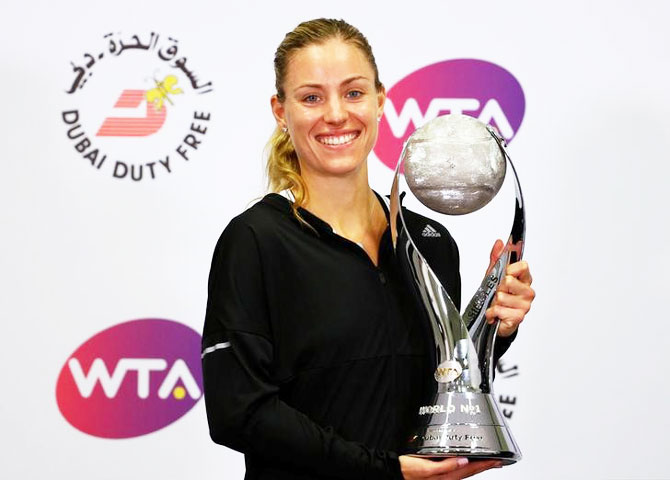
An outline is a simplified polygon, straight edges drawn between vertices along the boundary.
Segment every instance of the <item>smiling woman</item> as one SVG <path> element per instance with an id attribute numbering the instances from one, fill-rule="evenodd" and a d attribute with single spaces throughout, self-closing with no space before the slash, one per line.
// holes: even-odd
<path id="1" fill-rule="evenodd" d="M 385 98 L 372 51 L 363 34 L 342 20 L 321 19 L 304 22 L 286 36 L 275 54 L 276 93 L 270 101 L 277 127 L 270 141 L 268 172 L 271 193 L 229 223 L 215 248 L 209 280 L 209 293 L 203 338 L 203 376 L 208 419 L 212 440 L 245 453 L 246 479 L 388 479 L 461 478 L 498 465 L 495 461 L 470 462 L 464 458 L 450 458 L 438 462 L 400 455 L 423 400 L 433 389 L 431 352 L 421 312 L 405 292 L 391 242 L 388 210 L 384 199 L 369 188 L 367 158 L 374 145 Z M 440 277 L 452 300 L 460 301 L 457 246 L 445 228 L 431 221 L 439 236 L 420 237 L 428 219 L 404 210 L 409 229 L 427 245 L 421 246 L 443 270 Z M 529 307 L 530 287 L 513 296 L 508 333 L 513 333 Z M 501 352 L 511 343 L 511 336 L 498 342 Z"/>
<path id="2" fill-rule="evenodd" d="M 337 38 L 333 38 L 323 43 L 305 47 L 291 59 L 290 68 L 283 83 L 286 95 L 282 102 L 276 94 L 272 99 L 272 108 L 280 128 L 287 128 L 298 157 L 301 175 L 307 180 L 315 176 L 335 176 L 358 175 L 365 172 L 366 159 L 376 140 L 378 119 L 381 115 L 385 98 L 384 89 L 376 87 L 374 69 L 360 50 Z"/>

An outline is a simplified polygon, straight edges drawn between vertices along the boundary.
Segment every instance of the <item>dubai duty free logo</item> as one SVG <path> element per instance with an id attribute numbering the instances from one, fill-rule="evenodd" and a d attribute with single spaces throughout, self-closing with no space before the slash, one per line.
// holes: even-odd
<path id="1" fill-rule="evenodd" d="M 74 427 L 83 432 L 97 437 L 118 439 L 136 437 L 156 431 L 172 423 L 187 413 L 201 399 L 203 389 L 200 356 L 200 335 L 188 326 L 166 319 L 140 319 L 117 324 L 92 336 L 76 349 L 67 359 L 61 370 L 57 381 L 56 396 L 58 407 L 64 418 Z"/>
<path id="2" fill-rule="evenodd" d="M 193 60 L 185 55 L 183 45 L 176 38 L 152 32 L 144 35 L 124 35 L 120 33 L 110 33 L 103 36 L 100 45 L 93 47 L 77 61 L 70 62 L 71 70 L 64 89 L 66 97 L 60 116 L 66 137 L 73 150 L 73 157 L 113 178 L 138 182 L 159 179 L 175 172 L 197 156 L 210 129 L 212 82 L 206 79 Z"/>
<path id="3" fill-rule="evenodd" d="M 379 126 L 378 140 L 374 148 L 376 157 L 390 168 L 395 169 L 405 141 L 415 130 L 441 114 L 449 113 L 469 115 L 495 127 L 508 143 L 514 138 L 521 124 L 525 110 L 525 97 L 519 81 L 508 71 L 502 67 L 487 61 L 472 59 L 457 59 L 439 62 L 416 70 L 399 81 L 388 90 L 384 113 Z"/>

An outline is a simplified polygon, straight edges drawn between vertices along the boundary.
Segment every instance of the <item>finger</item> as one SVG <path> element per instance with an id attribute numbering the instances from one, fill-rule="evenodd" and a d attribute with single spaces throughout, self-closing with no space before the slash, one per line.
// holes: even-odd
<path id="1" fill-rule="evenodd" d="M 510 275 L 517 278 L 522 282 L 528 285 L 532 284 L 532 276 L 527 262 L 522 260 L 508 265 L 506 269 L 506 275 Z"/>
<path id="2" fill-rule="evenodd" d="M 503 323 L 510 325 L 517 326 L 521 323 L 525 316 L 526 312 L 522 310 L 497 305 L 487 309 L 487 321 L 490 316 L 501 321 Z"/>
<path id="3" fill-rule="evenodd" d="M 517 298 L 516 300 L 512 301 L 505 305 L 495 301 L 485 312 L 485 316 L 487 323 L 492 323 L 496 320 L 506 321 L 506 322 L 518 320 L 517 323 L 521 321 L 530 310 L 531 306 L 531 301 L 521 298 Z"/>
<path id="4" fill-rule="evenodd" d="M 443 460 L 437 461 L 430 461 L 432 465 L 430 475 L 437 476 L 439 479 L 440 475 L 441 475 L 456 471 L 460 469 L 469 464 L 469 460 L 464 457 L 455 457 Z"/>
<path id="5" fill-rule="evenodd" d="M 498 260 L 503 251 L 504 247 L 503 241 L 499 239 L 495 241 L 490 254 L 490 262 L 488 267 L 487 272 L 493 267 Z"/>
<path id="6" fill-rule="evenodd" d="M 481 460 L 472 462 L 470 464 L 454 473 L 459 476 L 451 478 L 457 479 L 467 478 L 492 468 L 497 468 L 502 467 L 502 462 L 497 460 Z"/>
<path id="7" fill-rule="evenodd" d="M 487 309 L 486 315 L 488 323 L 493 324 L 497 318 L 500 322 L 498 329 L 498 336 L 505 337 L 510 336 L 518 327 L 525 317 L 525 315 L 522 311 L 514 309 L 508 309 L 504 307 L 495 306 Z"/>
<path id="8" fill-rule="evenodd" d="M 497 337 L 509 337 L 516 332 L 521 322 L 515 323 L 500 322 L 497 332 Z"/>
<path id="9" fill-rule="evenodd" d="M 487 309 L 485 313 L 485 316 L 487 323 L 491 324 L 495 322 L 497 319 L 495 307 L 495 305 L 493 305 Z"/>
<path id="10" fill-rule="evenodd" d="M 498 327 L 498 336 L 503 337 L 508 337 L 514 333 L 519 327 L 523 321 L 526 316 L 524 313 L 518 310 L 511 309 L 511 310 L 505 312 L 501 312 L 499 317 L 500 321 L 500 325 Z"/>
<path id="11" fill-rule="evenodd" d="M 516 295 L 500 291 L 495 294 L 494 302 L 492 302 L 491 306 L 500 306 L 524 311 L 526 314 L 530 309 L 531 303 L 531 299 L 525 296 L 521 295 Z"/>
<path id="12" fill-rule="evenodd" d="M 505 275 L 498 288 L 498 290 L 507 293 L 520 296 L 530 300 L 533 300 L 535 297 L 535 292 L 529 284 L 524 282 L 513 276 L 509 275 Z"/>

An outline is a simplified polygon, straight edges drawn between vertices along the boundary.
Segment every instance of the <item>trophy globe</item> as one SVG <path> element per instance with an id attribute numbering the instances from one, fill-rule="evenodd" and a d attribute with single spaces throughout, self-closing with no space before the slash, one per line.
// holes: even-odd
<path id="1" fill-rule="evenodd" d="M 490 202 L 500 189 L 504 181 L 506 169 L 506 161 L 499 144 L 486 125 L 470 116 L 453 114 L 438 117 L 424 125 L 409 138 L 403 153 L 405 179 L 411 191 L 424 205 L 432 210 L 449 215 L 462 215 L 478 210 Z"/>

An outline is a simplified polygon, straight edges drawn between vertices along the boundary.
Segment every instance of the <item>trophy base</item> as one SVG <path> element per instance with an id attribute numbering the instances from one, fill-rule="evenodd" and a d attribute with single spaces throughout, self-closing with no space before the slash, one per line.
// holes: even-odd
<path id="1" fill-rule="evenodd" d="M 475 460 L 480 459 L 499 459 L 505 464 L 515 463 L 521 459 L 521 453 L 506 424 L 505 420 L 492 395 L 480 393 L 447 392 L 437 394 L 432 405 L 421 407 L 419 412 L 423 425 L 412 437 L 405 453 L 412 456 L 429 457 L 439 457 L 462 456 Z"/>

